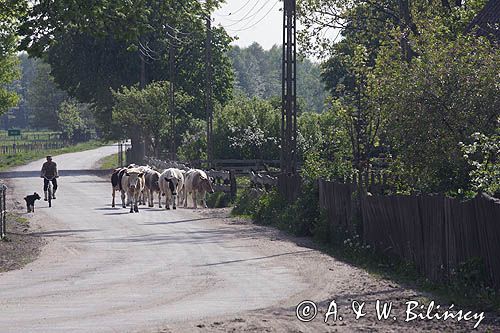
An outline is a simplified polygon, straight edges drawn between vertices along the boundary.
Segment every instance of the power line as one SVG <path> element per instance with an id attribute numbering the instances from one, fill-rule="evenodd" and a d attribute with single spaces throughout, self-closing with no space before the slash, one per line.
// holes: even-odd
<path id="1" fill-rule="evenodd" d="M 248 0 L 244 5 L 237 10 L 233 12 L 231 12 L 228 14 L 216 14 L 216 15 L 224 17 L 227 17 L 235 14 L 239 12 L 247 6 L 252 0 Z"/>
<path id="2" fill-rule="evenodd" d="M 262 6 L 254 13 L 250 16 L 246 17 L 251 11 L 258 3 L 258 1 L 253 8 L 248 12 L 247 13 L 243 18 L 239 19 L 226 18 L 222 17 L 224 19 L 233 22 L 237 22 L 234 24 L 238 24 L 237 23 L 251 19 L 257 15 L 268 3 L 269 2 L 264 2 L 263 6 Z"/>
<path id="3" fill-rule="evenodd" d="M 251 16 L 249 18 L 249 16 L 253 10 L 260 2 L 260 0 L 257 0 L 250 10 L 240 19 L 235 22 L 228 25 L 226 25 L 226 27 L 230 27 L 235 25 L 245 20 L 253 18 L 256 14 L 262 10 L 266 4 L 266 2 L 264 2 L 264 4 L 260 9 L 259 7 L 258 11 Z M 230 19 L 230 21 L 235 21 L 231 19 Z"/>
<path id="4" fill-rule="evenodd" d="M 243 27 L 239 29 L 227 29 L 227 27 L 223 27 L 230 31 L 235 32 L 237 32 L 247 30 L 252 28 L 265 19 L 278 3 L 280 1 L 278 0 L 273 5 L 266 13 L 263 17 L 251 25 L 249 27 L 248 25 Z"/>

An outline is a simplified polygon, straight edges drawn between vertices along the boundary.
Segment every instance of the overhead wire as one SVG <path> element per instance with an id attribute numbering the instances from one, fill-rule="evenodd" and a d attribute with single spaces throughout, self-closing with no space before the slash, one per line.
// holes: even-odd
<path id="1" fill-rule="evenodd" d="M 247 6 L 252 0 L 248 0 L 244 5 L 237 10 L 233 12 L 231 12 L 228 14 L 216 14 L 219 16 L 223 17 L 227 17 L 235 14 L 239 12 Z"/>
<path id="2" fill-rule="evenodd" d="M 239 29 L 227 29 L 227 26 L 222 26 L 226 29 L 233 32 L 238 32 L 247 30 L 252 28 L 265 19 L 274 8 L 274 7 L 281 1 L 277 0 L 270 9 L 266 12 L 264 16 L 257 21 L 253 23 L 249 26 L 248 25 L 244 26 Z"/>
<path id="3" fill-rule="evenodd" d="M 230 27 L 240 23 L 241 22 L 246 20 L 251 19 L 263 9 L 267 3 L 265 2 L 264 1 L 264 5 L 257 10 L 258 11 L 250 16 L 249 16 L 252 12 L 255 7 L 260 3 L 260 0 L 257 0 L 250 10 L 241 18 L 237 20 L 227 19 L 229 20 L 235 22 L 227 25 L 226 26 L 226 27 Z"/>

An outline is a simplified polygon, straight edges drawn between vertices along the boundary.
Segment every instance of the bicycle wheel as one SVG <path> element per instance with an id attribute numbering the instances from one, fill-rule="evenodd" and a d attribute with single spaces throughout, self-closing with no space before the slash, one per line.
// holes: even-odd
<path id="1" fill-rule="evenodd" d="M 48 201 L 49 207 L 51 207 L 52 195 L 52 187 L 53 186 L 49 185 L 48 190 Z"/>

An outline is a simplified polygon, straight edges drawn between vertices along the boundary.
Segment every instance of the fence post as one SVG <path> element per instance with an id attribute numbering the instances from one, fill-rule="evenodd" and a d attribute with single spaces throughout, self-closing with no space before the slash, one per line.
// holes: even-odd
<path id="1" fill-rule="evenodd" d="M 235 201 L 237 193 L 237 185 L 236 178 L 233 171 L 229 171 L 230 173 L 230 186 L 231 190 L 230 191 L 231 201 Z"/>
<path id="2" fill-rule="evenodd" d="M 3 239 L 6 235 L 6 189 L 7 189 L 6 185 L 2 184 L 0 184 L 0 239 Z"/>

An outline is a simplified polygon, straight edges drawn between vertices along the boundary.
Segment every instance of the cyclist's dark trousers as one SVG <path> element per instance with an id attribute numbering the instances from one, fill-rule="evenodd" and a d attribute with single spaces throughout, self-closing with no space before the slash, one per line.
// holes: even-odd
<path id="1" fill-rule="evenodd" d="M 53 190 L 56 191 L 58 186 L 57 185 L 57 180 L 58 179 L 54 178 L 51 180 L 53 185 Z M 44 180 L 44 191 L 47 191 L 48 189 L 49 180 L 45 179 Z"/>

